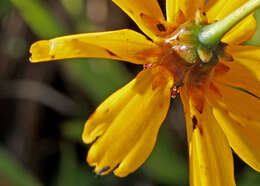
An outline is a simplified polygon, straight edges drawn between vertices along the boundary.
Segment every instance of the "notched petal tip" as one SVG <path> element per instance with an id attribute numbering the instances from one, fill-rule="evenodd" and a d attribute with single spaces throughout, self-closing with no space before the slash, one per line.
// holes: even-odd
<path id="1" fill-rule="evenodd" d="M 102 125 L 105 123 L 99 123 L 98 126 L 94 127 L 93 128 L 93 123 L 91 119 L 91 118 L 85 123 L 85 127 L 84 130 L 82 134 L 82 139 L 83 143 L 88 144 L 89 144 L 93 143 L 96 139 L 102 135 L 104 131 L 106 126 Z"/>
<path id="2" fill-rule="evenodd" d="M 98 170 L 95 170 L 96 174 L 100 176 L 107 174 L 111 171 L 109 169 L 111 168 L 108 166 L 106 166 Z"/>
<path id="3" fill-rule="evenodd" d="M 169 72 L 161 66 L 155 66 L 155 67 L 141 71 L 136 78 L 113 94 L 100 105 L 96 110 L 95 114 L 90 117 L 85 126 L 82 138 L 85 143 L 91 142 L 98 138 L 92 145 L 88 152 L 87 161 L 89 165 L 95 167 L 95 172 L 100 175 L 105 175 L 114 170 L 114 174 L 119 177 L 124 177 L 133 172 L 144 163 L 152 151 L 155 144 L 159 129 L 166 116 L 170 102 L 170 90 L 173 84 L 171 73 Z M 135 106 L 141 103 L 143 104 L 137 110 Z"/>
<path id="4" fill-rule="evenodd" d="M 89 144 L 93 141 L 89 138 L 89 135 L 87 133 L 85 128 L 84 130 L 81 137 L 84 144 Z M 85 125 L 86 125 L 86 124 L 85 123 Z"/>
<path id="5" fill-rule="evenodd" d="M 113 172 L 115 176 L 122 178 L 126 177 L 133 172 L 135 171 L 130 171 L 132 172 L 117 169 L 116 168 Z"/>
<path id="6" fill-rule="evenodd" d="M 30 58 L 30 62 L 33 63 L 46 61 L 55 59 L 55 56 L 51 56 L 50 53 L 51 45 L 49 40 L 40 40 L 42 41 L 38 41 L 34 43 L 33 43 L 30 49 L 31 56 Z"/>

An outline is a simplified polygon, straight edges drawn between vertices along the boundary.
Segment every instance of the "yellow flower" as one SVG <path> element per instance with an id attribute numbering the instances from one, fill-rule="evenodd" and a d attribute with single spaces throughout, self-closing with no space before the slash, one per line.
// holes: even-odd
<path id="1" fill-rule="evenodd" d="M 256 29 L 256 24 L 253 14 L 244 19 L 227 33 L 221 41 L 227 45 L 219 44 L 217 49 L 207 51 L 204 47 L 194 50 L 190 30 L 195 24 L 181 24 L 194 20 L 199 24 L 212 23 L 225 17 L 243 4 L 247 0 L 212 0 L 204 6 L 204 0 L 166 0 L 166 20 L 156 0 L 143 1 L 137 0 L 111 0 L 128 14 L 151 40 L 134 31 L 126 29 L 115 31 L 73 35 L 36 42 L 31 48 L 31 62 L 38 62 L 71 58 L 107 58 L 144 65 L 144 70 L 138 74 L 136 78 L 108 98 L 99 106 L 86 123 L 83 134 L 83 142 L 88 143 L 94 142 L 89 151 L 87 160 L 90 165 L 95 167 L 96 173 L 104 175 L 113 170 L 117 176 L 123 177 L 134 171 L 143 164 L 153 149 L 159 129 L 166 116 L 170 102 L 170 98 L 180 93 L 184 106 L 187 126 L 190 166 L 190 184 L 196 186 L 230 186 L 235 185 L 233 169 L 233 159 L 231 149 L 243 160 L 254 169 L 260 173 L 260 64 L 259 47 L 240 45 L 251 37 Z M 205 11 L 206 13 L 199 14 L 198 9 Z"/>

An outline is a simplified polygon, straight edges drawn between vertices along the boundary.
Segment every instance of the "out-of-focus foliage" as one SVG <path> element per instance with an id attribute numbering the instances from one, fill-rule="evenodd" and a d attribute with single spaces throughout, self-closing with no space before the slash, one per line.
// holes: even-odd
<path id="1" fill-rule="evenodd" d="M 156 147 L 151 156 L 141 169 L 124 179 L 116 178 L 112 175 L 97 177 L 85 162 L 85 158 L 88 146 L 81 144 L 81 133 L 85 121 L 97 105 L 114 91 L 122 86 L 135 75 L 136 69 L 130 65 L 110 60 L 98 59 L 86 59 L 70 60 L 60 63 L 29 64 L 29 47 L 32 42 L 41 39 L 47 39 L 67 34 L 95 31 L 108 30 L 112 28 L 122 28 L 121 22 L 129 28 L 137 29 L 127 17 L 108 0 L 62 0 L 58 1 L 46 0 L 0 0 L 0 7 L 1 33 L 0 50 L 1 64 L 0 71 L 0 100 L 1 118 L 1 131 L 5 131 L 0 139 L 3 144 L 0 150 L 0 185 L 27 186 L 49 185 L 54 186 L 70 186 L 75 185 L 79 186 L 130 185 L 145 185 L 149 186 L 164 185 L 174 185 L 181 186 L 188 185 L 188 157 L 186 151 L 185 133 L 176 135 L 180 131 L 172 126 L 182 122 L 176 121 L 170 111 L 164 127 L 169 130 L 160 133 Z M 260 176 L 239 161 L 239 169 L 236 176 L 240 186 L 248 186 L 260 185 Z M 56 91 L 56 95 L 46 92 L 46 98 L 29 99 L 31 96 L 43 91 L 42 86 L 35 86 L 27 82 L 27 86 L 18 86 L 17 81 L 22 79 L 26 82 L 31 79 L 47 86 Z M 62 112 L 62 106 L 67 107 L 62 101 L 54 102 L 59 94 L 63 99 L 73 100 L 77 108 L 69 114 Z M 255 36 L 247 43 L 260 45 L 260 28 Z M 55 104 L 60 104 L 61 111 L 54 111 L 52 104 L 48 105 L 41 99 L 47 99 Z M 260 25 L 260 10 L 256 15 Z M 96 16 L 101 16 L 96 22 L 92 18 Z M 7 153 L 3 148 L 12 151 Z M 27 101 L 19 100 L 25 97 Z M 6 69 L 2 73 L 1 69 Z M 174 124 L 170 121 L 175 120 Z M 94 6 L 96 10 L 92 11 Z M 99 25 L 107 25 L 103 27 Z"/>
<path id="2" fill-rule="evenodd" d="M 21 186 L 42 186 L 42 184 L 36 179 L 32 176 L 30 174 L 18 161 L 14 159 L 13 155 L 12 155 L 4 150 L 5 149 L 0 148 L 0 173 L 2 180 L 0 180 L 0 185 L 8 185 L 6 184 Z M 3 181 L 5 180 L 6 182 Z"/>
<path id="3" fill-rule="evenodd" d="M 184 157 L 179 154 L 177 150 L 178 146 L 175 138 L 164 131 L 162 131 L 158 138 L 157 144 L 151 156 L 145 166 L 147 172 L 151 178 L 157 180 L 161 183 L 166 184 L 171 184 L 184 185 L 188 184 L 188 166 L 187 162 Z"/>
<path id="4" fill-rule="evenodd" d="M 258 28 L 255 34 L 250 40 L 246 42 L 246 44 L 253 45 L 255 45 L 260 46 L 260 36 L 259 38 L 260 34 L 260 28 L 259 30 L 260 21 L 260 11 L 258 11 L 260 10 L 256 11 L 255 15 L 257 22 Z"/>

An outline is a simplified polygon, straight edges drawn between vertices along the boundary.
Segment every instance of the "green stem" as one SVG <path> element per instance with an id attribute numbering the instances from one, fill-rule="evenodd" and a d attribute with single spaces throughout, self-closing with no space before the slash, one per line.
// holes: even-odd
<path id="1" fill-rule="evenodd" d="M 258 8 L 260 7 L 260 0 L 250 0 L 247 2 L 239 8 L 223 19 L 215 23 L 208 25 L 205 26 L 199 31 L 198 36 L 200 43 L 208 47 L 213 47 L 217 45 L 220 41 L 222 37 L 238 23 L 244 18 L 254 11 Z"/>

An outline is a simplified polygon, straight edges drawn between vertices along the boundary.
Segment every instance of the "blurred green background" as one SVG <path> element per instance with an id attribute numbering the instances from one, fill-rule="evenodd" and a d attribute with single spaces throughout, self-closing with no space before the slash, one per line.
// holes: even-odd
<path id="1" fill-rule="evenodd" d="M 29 64 L 29 46 L 38 39 L 46 39 L 67 34 L 130 28 L 138 30 L 136 26 L 122 11 L 108 0 L 0 0 L 0 119 L 0 186 L 119 186 L 188 186 L 188 166 L 184 116 L 180 99 L 172 100 L 171 108 L 159 136 L 155 149 L 147 162 L 137 171 L 126 178 L 117 178 L 112 174 L 105 176 L 96 176 L 91 168 L 85 162 L 88 146 L 81 143 L 81 133 L 85 121 L 98 104 L 114 91 L 122 86 L 133 78 L 141 68 L 134 65 L 101 59 L 90 59 L 68 60 L 63 63 L 52 62 L 48 63 L 34 64 Z M 260 186 L 260 174 L 256 173 L 235 156 L 235 170 L 238 186 Z M 248 43 L 260 46 L 260 29 Z M 256 15 L 260 25 L 260 11 Z M 161 6 L 165 7 L 165 1 L 161 0 Z"/>

